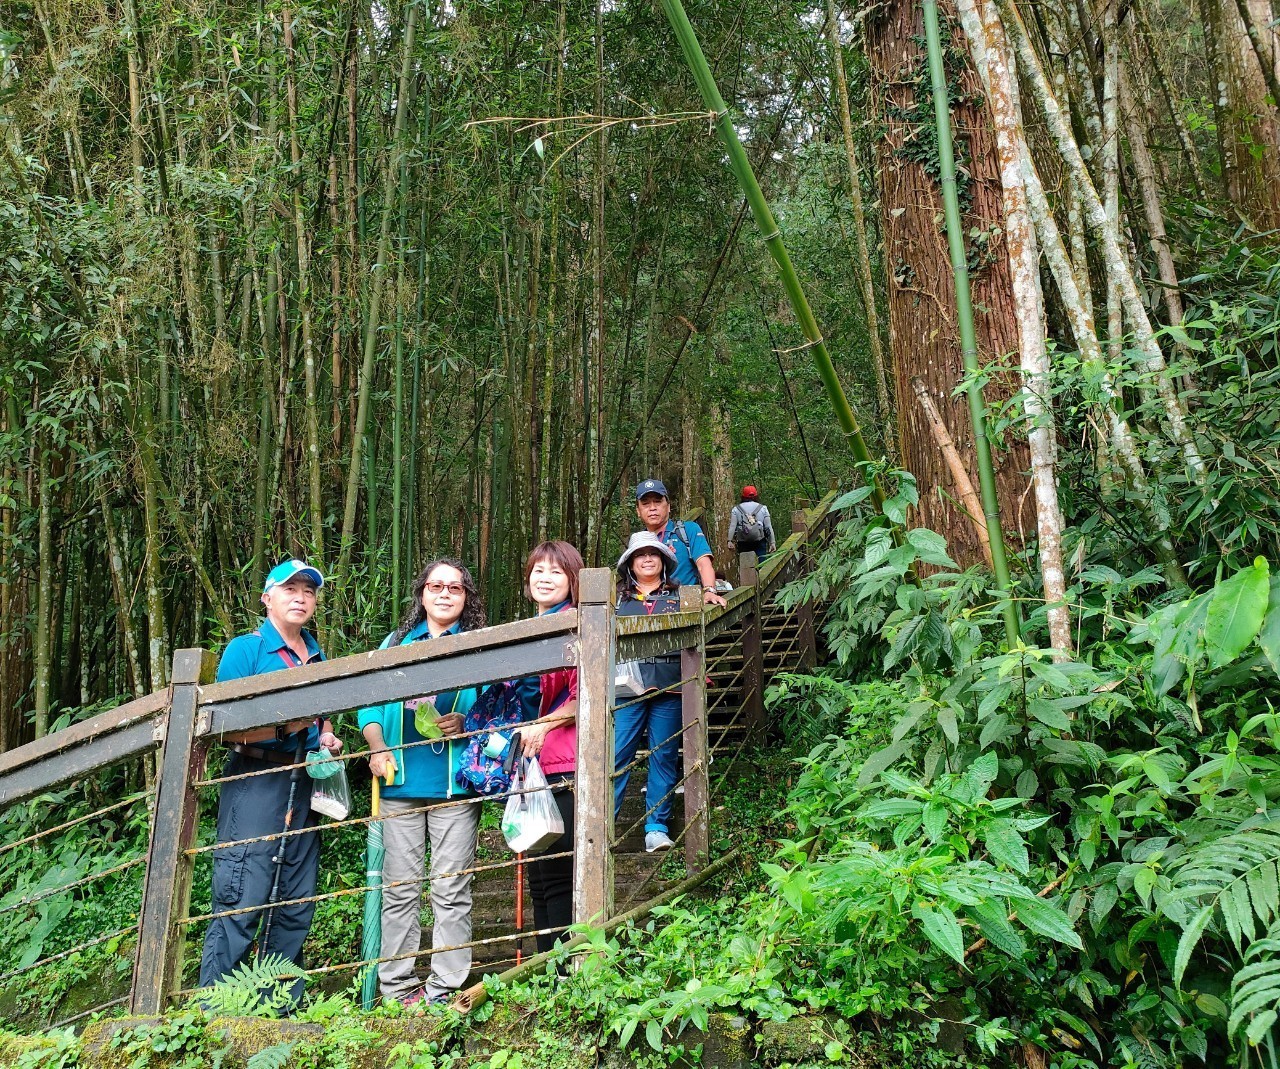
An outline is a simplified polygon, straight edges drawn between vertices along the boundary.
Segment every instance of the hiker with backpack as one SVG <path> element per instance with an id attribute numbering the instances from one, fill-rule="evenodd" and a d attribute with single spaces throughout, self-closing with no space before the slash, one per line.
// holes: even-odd
<path id="1" fill-rule="evenodd" d="M 695 521 L 671 520 L 671 506 L 666 487 L 660 479 L 646 479 L 638 484 L 636 490 L 637 514 L 645 529 L 656 536 L 668 548 L 675 552 L 676 562 L 671 576 L 677 586 L 702 586 L 704 604 L 724 606 L 726 602 L 717 590 L 711 547 L 701 528 Z"/>
<path id="2" fill-rule="evenodd" d="M 729 546 L 737 553 L 755 552 L 759 560 L 776 550 L 776 541 L 768 508 L 760 502 L 757 489 L 752 485 L 743 486 L 740 501 L 731 511 L 728 533 Z"/>

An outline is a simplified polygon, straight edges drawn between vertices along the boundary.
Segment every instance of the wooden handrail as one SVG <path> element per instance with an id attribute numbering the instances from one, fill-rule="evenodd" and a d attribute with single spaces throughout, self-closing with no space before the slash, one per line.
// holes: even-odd
<path id="1" fill-rule="evenodd" d="M 429 693 L 553 670 L 573 664 L 579 614 L 565 612 L 482 629 L 423 643 L 341 657 L 284 673 L 275 672 L 199 688 L 196 734 L 201 738 L 283 723 L 298 716 L 299 700 L 306 701 L 306 715 L 328 715 Z M 172 691 L 168 689 L 151 693 L 0 755 L 0 809 L 114 763 L 155 749 L 163 743 Z M 758 592 L 741 588 L 728 592 L 725 606 L 653 617 L 624 617 L 617 622 L 617 656 L 625 660 L 671 653 L 714 638 L 743 621 L 756 601 L 773 592 L 804 541 L 800 531 L 790 535 L 758 570 Z M 827 515 L 836 494 L 834 490 L 805 513 L 811 538 Z"/>

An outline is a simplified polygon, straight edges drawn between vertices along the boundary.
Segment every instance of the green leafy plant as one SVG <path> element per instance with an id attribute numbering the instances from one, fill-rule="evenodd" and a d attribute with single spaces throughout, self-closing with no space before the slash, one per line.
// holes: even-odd
<path id="1" fill-rule="evenodd" d="M 295 964 L 278 955 L 268 955 L 239 966 L 210 988 L 202 989 L 191 997 L 192 1004 L 204 1012 L 208 1017 L 229 1016 L 251 1016 L 272 1019 L 279 1018 L 291 1010 L 293 1005 L 292 984 L 303 973 Z"/>

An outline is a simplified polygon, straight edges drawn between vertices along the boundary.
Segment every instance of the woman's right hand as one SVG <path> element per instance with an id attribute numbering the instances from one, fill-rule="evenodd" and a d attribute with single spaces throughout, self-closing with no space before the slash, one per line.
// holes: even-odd
<path id="1" fill-rule="evenodd" d="M 373 776 L 384 780 L 388 780 L 393 777 L 396 770 L 396 765 L 390 750 L 380 750 L 369 754 L 369 767 Z"/>
<path id="2" fill-rule="evenodd" d="M 526 758 L 537 757 L 542 749 L 546 736 L 554 724 L 534 722 L 523 725 L 520 729 L 521 749 L 522 756 Z"/>

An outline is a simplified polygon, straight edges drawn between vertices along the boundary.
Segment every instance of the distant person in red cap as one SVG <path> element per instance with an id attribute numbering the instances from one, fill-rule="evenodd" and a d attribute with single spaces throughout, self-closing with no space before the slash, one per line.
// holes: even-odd
<path id="1" fill-rule="evenodd" d="M 776 541 L 768 508 L 760 502 L 757 489 L 752 485 L 743 486 L 740 501 L 731 511 L 728 535 L 729 545 L 738 553 L 755 552 L 758 559 L 776 550 Z"/>

